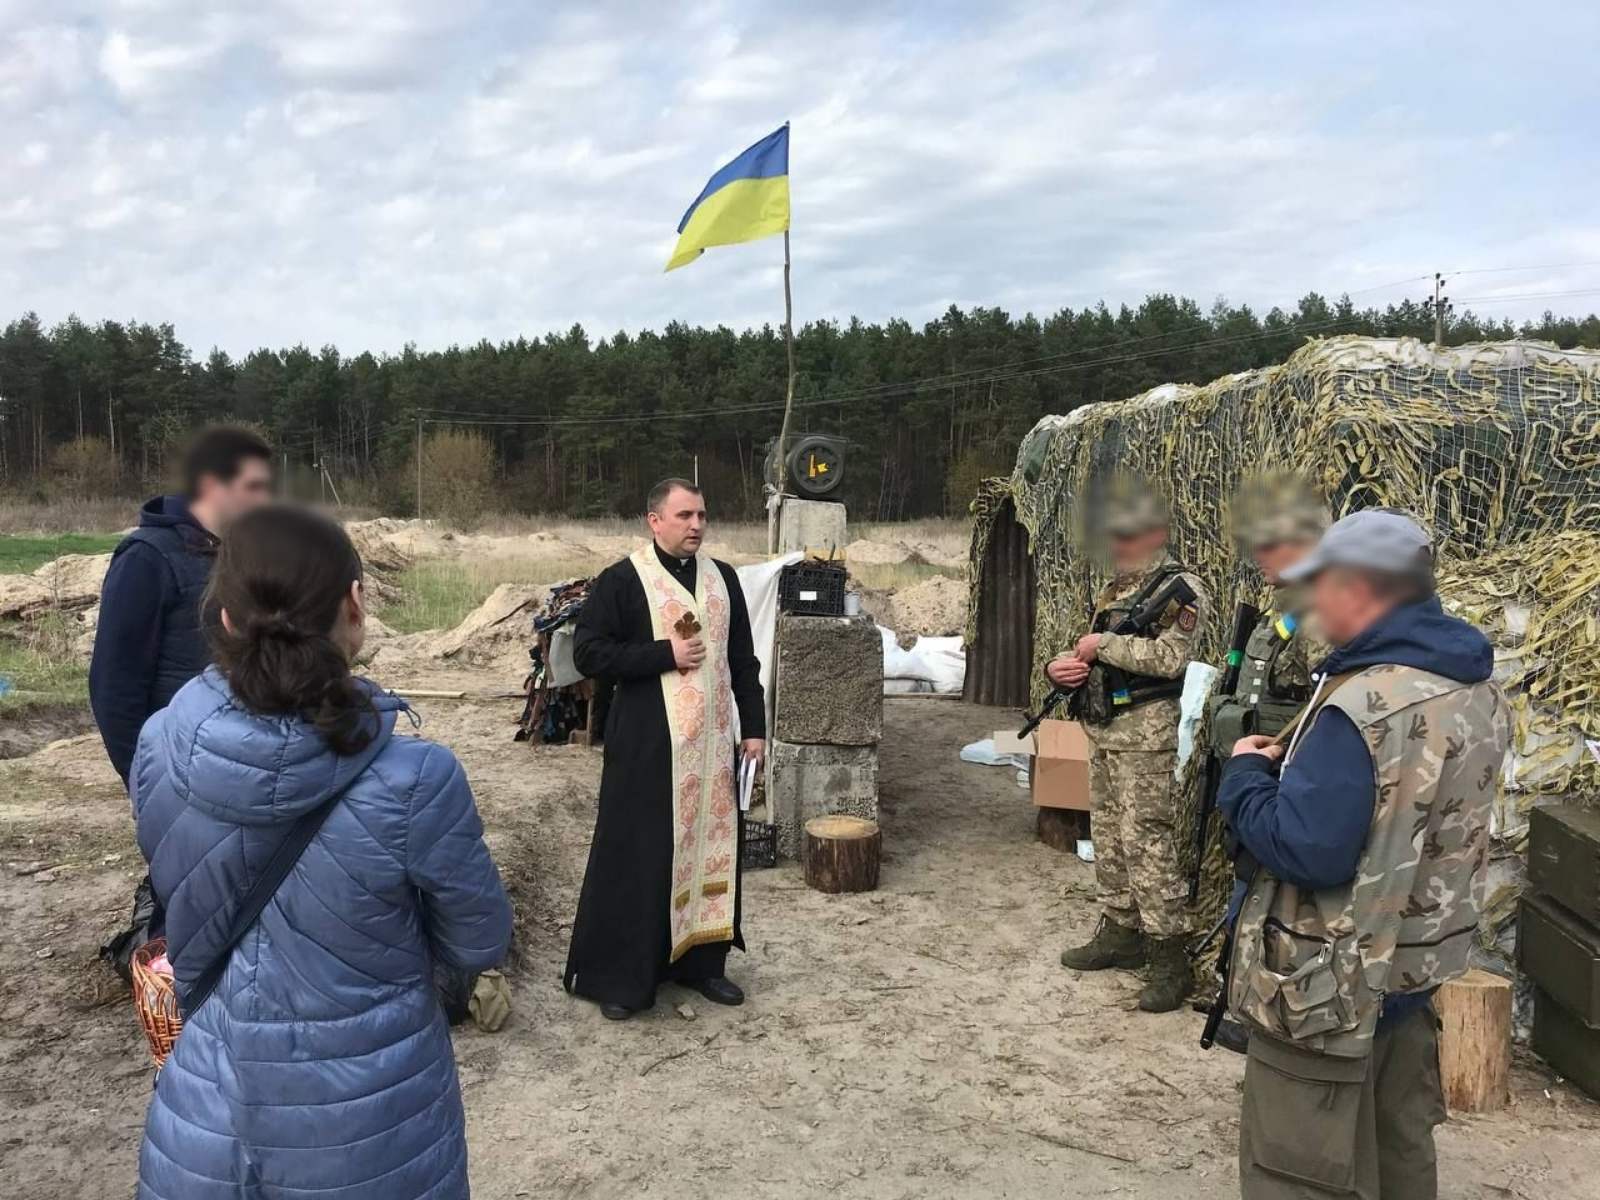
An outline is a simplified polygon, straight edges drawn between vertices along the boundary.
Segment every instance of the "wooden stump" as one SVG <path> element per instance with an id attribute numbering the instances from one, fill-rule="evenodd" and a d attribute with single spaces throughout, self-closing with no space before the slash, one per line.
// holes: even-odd
<path id="1" fill-rule="evenodd" d="M 1041 842 L 1061 852 L 1075 854 L 1078 840 L 1089 838 L 1089 813 L 1078 810 L 1042 806 L 1037 808 L 1037 834 Z"/>
<path id="2" fill-rule="evenodd" d="M 882 832 L 876 822 L 848 815 L 828 815 L 811 819 L 805 823 L 802 856 L 805 880 L 810 887 L 826 893 L 849 893 L 875 890 L 878 884 Z"/>
<path id="3" fill-rule="evenodd" d="M 1434 1000 L 1441 1024 L 1439 1043 L 1440 1070 L 1444 1094 L 1450 1110 L 1457 1112 L 1485 1112 L 1498 1110 L 1508 1102 L 1512 1033 L 1512 985 L 1508 979 L 1476 968 L 1440 987 Z"/>

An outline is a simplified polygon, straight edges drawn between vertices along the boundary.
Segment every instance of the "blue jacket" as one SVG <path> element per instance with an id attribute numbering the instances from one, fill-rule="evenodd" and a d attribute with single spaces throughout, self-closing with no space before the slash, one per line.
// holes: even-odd
<path id="1" fill-rule="evenodd" d="M 150 499 L 141 509 L 139 526 L 117 546 L 104 582 L 89 679 L 91 707 L 112 764 L 126 783 L 140 729 L 151 714 L 165 707 L 177 690 L 206 667 L 209 657 L 199 610 L 214 558 L 216 538 L 196 522 L 182 495 Z"/>
<path id="2" fill-rule="evenodd" d="M 1320 890 L 1341 886 L 1354 878 L 1371 826 L 1376 799 L 1374 768 L 1366 743 L 1350 719 L 1339 709 L 1323 708 L 1301 737 L 1292 761 L 1282 769 L 1262 755 L 1241 755 L 1229 759 L 1222 777 L 1216 802 L 1242 845 L 1274 876 L 1303 889 Z M 1316 670 L 1317 675 L 1332 676 L 1384 664 L 1402 664 L 1468 683 L 1489 679 L 1493 665 L 1492 647 L 1480 630 L 1444 612 L 1436 596 L 1397 608 L 1326 659 Z"/>
<path id="3" fill-rule="evenodd" d="M 237 706 L 221 673 L 209 667 L 148 722 L 139 740 L 131 782 L 138 840 L 165 911 L 169 954 L 180 982 L 192 982 L 214 955 L 236 907 L 296 818 L 338 789 L 349 785 L 259 920 L 237 945 L 215 994 L 188 1018 L 150 1103 L 140 1157 L 139 1200 L 324 1196 L 341 1200 L 457 1200 L 468 1195 L 464 1117 L 448 1028 L 431 980 L 434 959 L 474 973 L 499 964 L 510 942 L 511 914 L 463 770 L 448 749 L 393 732 L 403 701 L 375 692 L 378 735 L 362 753 L 342 758 L 301 718 L 257 716 Z"/>

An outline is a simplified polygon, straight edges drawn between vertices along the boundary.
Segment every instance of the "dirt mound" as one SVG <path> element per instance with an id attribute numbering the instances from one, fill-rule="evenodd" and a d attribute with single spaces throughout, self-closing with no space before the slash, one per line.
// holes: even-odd
<path id="1" fill-rule="evenodd" d="M 435 637 L 427 648 L 431 657 L 473 663 L 484 663 L 503 654 L 510 644 L 524 650 L 531 642 L 531 619 L 550 592 L 551 585 L 505 583 L 498 586 L 483 603 L 453 629 Z"/>
<path id="2" fill-rule="evenodd" d="M 868 565 L 895 565 L 923 561 L 914 556 L 914 551 L 904 543 L 858 539 L 844 547 L 844 555 L 847 562 Z"/>
<path id="3" fill-rule="evenodd" d="M 4 720 L 0 720 L 0 759 L 17 758 L 32 754 L 56 742 L 92 733 L 95 727 L 92 715 L 83 705 L 63 704 L 30 709 L 20 714 L 7 714 Z"/>
<path id="4" fill-rule="evenodd" d="M 903 637 L 912 635 L 947 636 L 960 634 L 964 628 L 968 595 L 964 581 L 946 576 L 936 576 L 892 595 L 887 604 L 889 620 L 887 624 Z"/>
<path id="5" fill-rule="evenodd" d="M 959 568 L 965 565 L 965 555 L 951 552 L 932 542 L 912 539 L 879 540 L 873 539 L 859 539 L 845 546 L 844 553 L 847 562 L 862 565 L 881 565 L 924 564 L 945 568 Z"/>
<path id="6" fill-rule="evenodd" d="M 65 555 L 41 566 L 33 574 L 0 576 L 0 619 L 31 619 L 50 611 L 76 612 L 96 605 L 112 555 L 107 553 L 96 555 Z"/>
<path id="7" fill-rule="evenodd" d="M 379 574 L 395 574 L 405 569 L 414 557 L 414 550 L 406 545 L 402 533 L 408 523 L 389 518 L 380 518 L 372 520 L 348 523 L 345 529 L 360 556 L 367 571 Z"/>

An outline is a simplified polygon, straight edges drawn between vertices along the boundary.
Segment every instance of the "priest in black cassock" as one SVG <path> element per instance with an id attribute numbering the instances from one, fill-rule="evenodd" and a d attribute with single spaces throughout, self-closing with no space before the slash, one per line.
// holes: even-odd
<path id="1" fill-rule="evenodd" d="M 740 815 L 735 767 L 739 756 L 759 761 L 765 750 L 765 704 L 745 601 L 734 569 L 700 553 L 706 524 L 705 500 L 697 486 L 683 479 L 667 479 L 650 491 L 647 518 L 654 541 L 600 573 L 578 618 L 574 645 L 576 665 L 586 676 L 615 683 L 604 731 L 604 761 L 597 820 L 564 975 L 565 988 L 599 1003 L 606 1018 L 621 1020 L 653 1005 L 658 984 L 669 981 L 691 987 L 716 1004 L 740 1005 L 744 992 L 724 975 L 729 946 L 744 948 L 741 932 Z"/>

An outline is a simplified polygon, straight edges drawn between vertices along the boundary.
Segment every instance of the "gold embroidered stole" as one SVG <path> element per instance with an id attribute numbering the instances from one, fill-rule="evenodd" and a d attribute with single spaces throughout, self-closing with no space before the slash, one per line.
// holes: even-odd
<path id="1" fill-rule="evenodd" d="M 675 626 L 688 613 L 698 622 L 707 653 L 700 668 L 690 671 L 670 670 L 661 679 L 671 750 L 672 797 L 675 808 L 672 886 L 669 903 L 671 962 L 696 945 L 731 940 L 737 878 L 737 807 L 733 771 L 735 744 L 732 688 L 727 649 L 731 610 L 725 579 L 710 558 L 698 556 L 693 596 L 660 562 L 654 545 L 647 545 L 629 556 L 643 584 L 655 639 L 672 638 Z"/>

